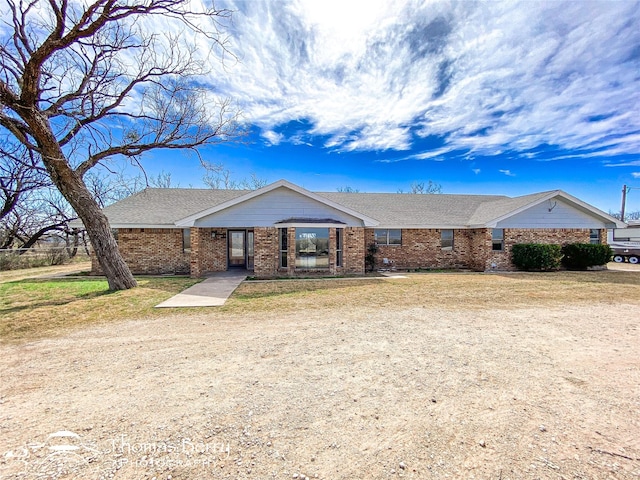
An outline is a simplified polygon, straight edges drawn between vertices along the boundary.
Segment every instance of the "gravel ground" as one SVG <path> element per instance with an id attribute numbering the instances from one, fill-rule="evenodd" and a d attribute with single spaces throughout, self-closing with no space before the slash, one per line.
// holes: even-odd
<path id="1" fill-rule="evenodd" d="M 60 338 L 19 345 L 0 345 L 0 478 L 235 479 L 382 479 L 398 477 L 420 479 L 464 478 L 469 479 L 640 479 L 640 339 L 638 305 L 594 303 L 560 308 L 440 309 L 398 305 L 350 308 L 346 299 L 344 307 L 328 309 L 305 308 L 295 312 L 225 315 L 209 313 L 88 328 Z"/>

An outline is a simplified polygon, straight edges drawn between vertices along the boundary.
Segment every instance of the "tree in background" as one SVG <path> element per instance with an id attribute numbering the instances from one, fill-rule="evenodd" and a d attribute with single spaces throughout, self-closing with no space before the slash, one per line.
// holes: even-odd
<path id="1" fill-rule="evenodd" d="M 204 169 L 204 174 L 202 179 L 205 185 L 212 189 L 252 190 L 256 190 L 267 185 L 267 180 L 260 178 L 253 172 L 250 178 L 244 178 L 240 180 L 234 179 L 231 171 L 222 164 L 208 162 L 201 159 L 201 165 Z"/>
<path id="2" fill-rule="evenodd" d="M 336 190 L 341 193 L 360 193 L 360 190 L 347 185 L 347 186 L 342 187 L 338 187 Z"/>
<path id="3" fill-rule="evenodd" d="M 625 221 L 635 221 L 640 220 L 640 211 L 634 211 L 630 212 L 625 212 Z M 609 215 L 615 217 L 613 218 L 621 219 L 621 212 L 614 212 L 608 211 Z"/>
<path id="4" fill-rule="evenodd" d="M 442 193 L 442 186 L 428 179 L 428 183 L 422 182 L 412 182 L 410 186 L 410 190 L 408 192 L 404 192 L 402 189 L 398 190 L 398 193 L 421 194 L 438 194 Z"/>
<path id="5" fill-rule="evenodd" d="M 137 284 L 120 254 L 108 223 L 93 192 L 88 187 L 86 177 L 94 167 L 123 159 L 139 165 L 140 155 L 154 149 L 195 149 L 200 146 L 229 140 L 239 133 L 238 117 L 229 100 L 212 98 L 202 81 L 209 69 L 207 53 L 222 55 L 228 52 L 220 30 L 231 13 L 226 10 L 191 10 L 191 2 L 184 0 L 98 0 L 83 3 L 68 0 L 26 1 L 7 0 L 2 13 L 5 24 L 0 34 L 0 144 L 5 151 L 25 150 L 82 220 L 98 260 L 112 290 L 132 288 Z M 209 45 L 211 52 L 202 52 L 203 45 Z"/>

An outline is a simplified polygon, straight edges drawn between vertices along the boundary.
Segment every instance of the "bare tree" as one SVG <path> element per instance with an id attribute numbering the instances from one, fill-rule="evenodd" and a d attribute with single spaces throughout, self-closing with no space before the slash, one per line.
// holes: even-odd
<path id="1" fill-rule="evenodd" d="M 410 186 L 410 190 L 407 192 L 405 192 L 401 189 L 398 190 L 398 193 L 423 194 L 438 194 L 442 193 L 442 186 L 430 180 L 425 185 L 425 182 L 412 182 Z"/>
<path id="2" fill-rule="evenodd" d="M 625 221 L 633 221 L 640 220 L 640 211 L 634 211 L 630 212 L 625 212 Z M 621 213 L 620 211 L 616 212 L 608 211 L 609 215 L 613 216 L 614 218 L 621 219 Z"/>
<path id="3" fill-rule="evenodd" d="M 24 196 L 37 189 L 50 185 L 50 181 L 43 170 L 39 165 L 38 161 L 30 152 L 19 145 L 9 144 L 5 142 L 0 144 L 0 221 L 6 217 L 20 202 Z"/>
<path id="4" fill-rule="evenodd" d="M 194 149 L 203 145 L 227 140 L 238 133 L 238 114 L 233 111 L 230 101 L 211 99 L 200 75 L 207 73 L 210 60 L 202 56 L 203 40 L 211 47 L 211 54 L 223 54 L 228 50 L 220 31 L 231 12 L 224 10 L 190 10 L 191 1 L 183 0 L 97 0 L 86 2 L 66 0 L 7 0 L 2 13 L 3 26 L 0 30 L 0 132 L 3 143 L 12 143 L 29 151 L 44 167 L 52 182 L 73 208 L 84 224 L 98 260 L 112 290 L 132 288 L 136 282 L 119 252 L 106 218 L 84 179 L 93 167 L 123 158 L 137 163 L 140 155 L 154 149 Z M 153 19 L 163 23 L 161 30 L 150 24 Z"/>
<path id="5" fill-rule="evenodd" d="M 341 193 L 358 193 L 361 191 L 359 190 L 347 185 L 347 186 L 342 187 L 338 187 L 336 190 Z"/>
<path id="6" fill-rule="evenodd" d="M 222 164 L 213 163 L 201 160 L 201 165 L 204 169 L 203 181 L 208 187 L 213 189 L 254 190 L 261 188 L 267 185 L 267 180 L 258 177 L 254 172 L 249 179 L 245 178 L 238 180 L 233 179 L 232 172 Z"/>
<path id="7" fill-rule="evenodd" d="M 40 240 L 54 236 L 62 240 L 78 242 L 79 230 L 70 227 L 70 222 L 76 218 L 74 213 L 65 200 L 55 188 L 48 186 L 21 193 L 18 203 L 13 204 L 11 209 L 0 221 L 0 226 L 2 233 L 0 240 L 0 249 L 15 248 L 20 250 L 20 254 L 36 245 Z"/>

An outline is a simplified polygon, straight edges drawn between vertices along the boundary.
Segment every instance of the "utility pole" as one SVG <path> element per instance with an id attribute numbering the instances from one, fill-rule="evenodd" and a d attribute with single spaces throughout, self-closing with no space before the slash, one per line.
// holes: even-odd
<path id="1" fill-rule="evenodd" d="M 622 191 L 622 195 L 621 214 L 621 221 L 624 222 L 625 212 L 626 199 L 627 191 L 627 186 L 623 185 Z"/>

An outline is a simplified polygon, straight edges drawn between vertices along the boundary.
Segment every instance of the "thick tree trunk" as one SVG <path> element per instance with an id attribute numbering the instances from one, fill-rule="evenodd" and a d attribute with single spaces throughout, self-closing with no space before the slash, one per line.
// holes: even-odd
<path id="1" fill-rule="evenodd" d="M 41 150 L 42 160 L 53 182 L 60 192 L 74 209 L 83 223 L 101 268 L 108 281 L 110 290 L 122 290 L 136 287 L 137 283 L 120 253 L 107 219 L 93 196 L 84 183 L 80 175 L 72 169 L 53 134 L 47 120 L 43 117 L 36 114 L 25 115 L 29 125 L 33 128 L 35 137 Z"/>
<path id="2" fill-rule="evenodd" d="M 101 209 L 84 184 L 73 171 L 69 170 L 70 178 L 66 174 L 64 178 L 56 178 L 54 182 L 64 196 L 74 209 L 83 223 L 101 268 L 107 279 L 110 290 L 121 290 L 136 287 L 137 283 L 120 253 L 106 216 L 102 213 Z"/>
<path id="3" fill-rule="evenodd" d="M 110 290 L 121 290 L 135 287 L 137 283 L 120 253 L 116 242 L 112 234 L 110 226 L 106 217 L 82 181 L 55 182 L 61 192 L 82 220 L 100 266 L 107 279 Z"/>

